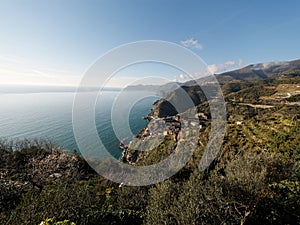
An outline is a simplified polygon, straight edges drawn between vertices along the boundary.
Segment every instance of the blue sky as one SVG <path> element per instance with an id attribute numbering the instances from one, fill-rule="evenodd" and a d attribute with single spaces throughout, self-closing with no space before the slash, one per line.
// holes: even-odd
<path id="1" fill-rule="evenodd" d="M 75 85 L 88 67 L 99 57 L 111 49 L 126 43 L 143 40 L 162 40 L 184 45 L 201 57 L 210 67 L 215 72 L 232 69 L 248 64 L 261 62 L 290 60 L 300 58 L 300 13 L 300 1 L 243 1 L 233 0 L 221 1 L 209 0 L 205 1 L 151 0 L 110 0 L 104 1 L 84 0 L 1 0 L 0 8 L 0 84 L 26 84 Z M 174 69 L 170 69 L 169 79 L 173 79 L 181 73 L 175 74 Z M 118 86 L 120 79 L 111 85 Z"/>

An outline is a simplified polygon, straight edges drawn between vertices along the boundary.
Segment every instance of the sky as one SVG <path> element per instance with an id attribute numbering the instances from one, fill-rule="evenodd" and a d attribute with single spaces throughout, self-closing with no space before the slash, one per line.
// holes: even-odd
<path id="1" fill-rule="evenodd" d="M 43 85 L 76 86 L 87 70 L 97 59 L 112 49 L 127 43 L 145 40 L 161 40 L 175 43 L 191 50 L 205 62 L 212 73 L 219 73 L 223 71 L 235 69 L 250 64 L 262 62 L 291 60 L 300 58 L 300 16 L 299 12 L 300 1 L 272 1 L 262 0 L 258 1 L 220 0 L 195 1 L 187 0 L 81 0 L 0 0 L 0 85 Z M 115 78 L 110 81 L 109 85 L 115 87 L 135 81 L 140 74 L 163 76 L 168 80 L 181 80 L 181 71 L 165 66 L 149 65 L 144 67 L 138 66 L 123 70 Z"/>

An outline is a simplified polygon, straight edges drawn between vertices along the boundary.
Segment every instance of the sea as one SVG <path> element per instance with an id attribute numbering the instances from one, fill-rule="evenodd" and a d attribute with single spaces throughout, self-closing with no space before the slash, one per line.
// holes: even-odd
<path id="1" fill-rule="evenodd" d="M 73 104 L 75 92 L 51 92 L 29 93 L 0 93 L 0 138 L 9 140 L 38 139 L 44 139 L 49 140 L 65 149 L 78 151 L 80 155 L 80 150 L 77 145 L 73 130 L 72 115 Z M 112 156 L 117 159 L 121 156 L 122 151 L 119 147 L 120 141 L 128 142 L 147 125 L 147 120 L 143 119 L 151 110 L 152 104 L 159 98 L 152 93 L 144 91 L 126 91 L 122 93 L 122 101 L 117 101 L 120 95 L 120 91 L 116 90 L 110 90 L 108 91 L 103 91 L 101 95 L 101 101 L 97 101 L 95 105 L 95 122 L 99 137 L 104 145 Z M 129 125 L 130 130 L 119 132 L 114 124 L 112 115 L 117 115 Z M 128 103 L 135 96 L 147 96 L 133 103 L 128 113 Z M 94 143 L 85 143 L 89 148 L 93 147 Z M 89 137 L 90 129 L 83 132 Z M 113 110 L 116 103 L 118 104 L 117 111 Z M 128 118 L 122 115 L 128 115 Z"/>

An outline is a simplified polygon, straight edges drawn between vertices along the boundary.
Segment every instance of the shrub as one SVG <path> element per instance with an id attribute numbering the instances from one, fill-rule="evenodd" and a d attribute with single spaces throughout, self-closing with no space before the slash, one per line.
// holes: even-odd
<path id="1" fill-rule="evenodd" d="M 150 194 L 149 202 L 146 213 L 145 224 L 248 224 L 261 224 L 261 218 L 268 215 L 266 211 L 257 210 L 264 204 L 263 208 L 270 209 L 269 214 L 273 209 L 273 205 L 269 201 L 278 202 L 287 195 L 279 194 L 279 189 L 274 189 L 274 183 L 281 182 L 282 179 L 286 179 L 292 175 L 293 169 L 292 163 L 287 159 L 283 158 L 281 154 L 259 154 L 253 153 L 236 157 L 227 163 L 221 175 L 219 172 L 220 168 L 211 171 L 208 177 L 203 174 L 196 172 L 191 175 L 189 180 L 181 183 L 176 183 L 169 181 L 162 183 L 151 189 Z M 284 209 L 288 211 L 291 206 L 298 210 L 299 202 L 299 198 L 295 198 L 296 200 L 283 205 Z M 294 193 L 297 185 L 293 184 L 294 192 L 288 189 L 288 193 L 293 193 L 292 198 L 300 193 Z M 277 168 L 283 168 L 284 172 L 276 173 Z M 296 224 L 295 220 L 292 220 L 290 224 Z"/>

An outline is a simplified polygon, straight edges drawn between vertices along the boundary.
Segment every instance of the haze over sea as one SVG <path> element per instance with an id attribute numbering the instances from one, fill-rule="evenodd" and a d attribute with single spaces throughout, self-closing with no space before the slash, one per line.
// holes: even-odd
<path id="1" fill-rule="evenodd" d="M 0 93 L 0 103 L 1 107 L 0 114 L 0 138 L 15 139 L 34 139 L 36 138 L 49 139 L 64 148 L 72 150 L 78 150 L 73 132 L 72 121 L 72 107 L 75 92 L 42 92 L 40 93 Z M 114 132 L 111 120 L 111 110 L 115 99 L 118 97 L 119 91 L 104 91 L 102 95 L 101 105 L 98 101 L 95 108 L 95 120 L 99 136 L 107 150 L 116 158 L 120 158 L 121 151 L 118 147 L 119 141 Z M 142 118 L 149 113 L 153 103 L 157 98 L 153 96 L 139 101 L 131 108 L 129 115 L 129 125 L 133 134 L 137 134 L 148 122 Z M 127 91 L 128 99 L 133 95 L 151 95 L 151 93 L 147 93 L 140 91 Z M 128 140 L 132 138 L 132 134 L 128 133 L 123 133 L 123 138 Z M 86 146 L 93 147 L 93 143 L 86 142 Z M 126 112 L 119 111 L 119 115 L 125 114 Z M 85 135 L 89 136 L 88 130 Z M 117 108 L 122 110 L 122 106 Z"/>

